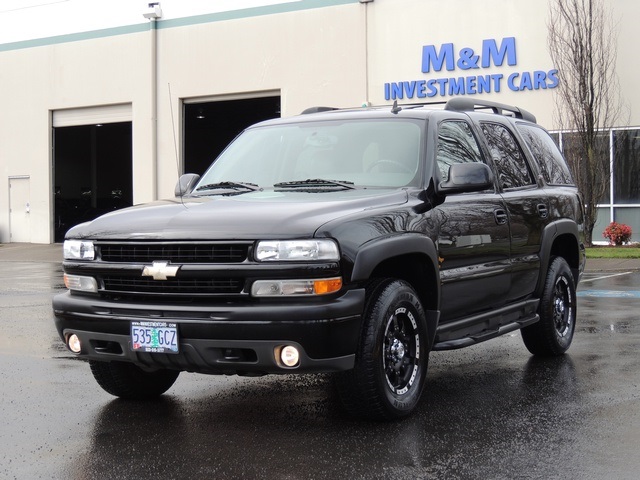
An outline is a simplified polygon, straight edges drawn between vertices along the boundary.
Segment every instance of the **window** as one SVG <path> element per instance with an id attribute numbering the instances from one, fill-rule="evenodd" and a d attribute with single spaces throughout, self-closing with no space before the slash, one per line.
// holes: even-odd
<path id="1" fill-rule="evenodd" d="M 607 180 L 605 188 L 597 201 L 598 207 L 597 221 L 594 227 L 593 241 L 604 242 L 601 233 L 611 221 L 629 224 L 633 230 L 632 241 L 640 241 L 640 222 L 640 184 L 636 181 L 637 173 L 640 168 L 640 129 L 636 127 L 631 129 L 615 129 L 611 131 L 606 130 L 598 133 L 595 139 L 595 153 L 609 163 L 610 170 L 603 172 L 604 176 L 611 174 L 613 182 Z M 572 132 L 561 132 L 557 135 L 561 138 L 562 152 L 570 165 L 576 165 L 576 175 L 580 174 L 579 167 L 584 157 L 580 144 L 578 133 Z M 613 188 L 608 188 L 611 183 Z"/>
<path id="2" fill-rule="evenodd" d="M 561 154 L 552 138 L 546 131 L 539 127 L 533 125 L 523 124 L 518 124 L 518 129 L 525 140 L 538 165 L 543 178 L 548 184 L 558 185 L 567 184 L 573 184 L 570 172 L 563 159 Z"/>
<path id="3" fill-rule="evenodd" d="M 417 186 L 421 181 L 420 167 L 422 136 L 421 123 L 413 120 L 394 119 L 387 120 L 301 122 L 296 123 L 264 125 L 247 129 L 231 143 L 215 161 L 200 181 L 200 185 L 233 182 L 253 183 L 263 188 L 270 188 L 279 183 L 302 181 L 309 179 L 322 179 L 353 183 L 357 186 L 388 187 Z"/>
<path id="4" fill-rule="evenodd" d="M 444 121 L 439 126 L 437 152 L 437 162 L 443 181 L 447 181 L 449 177 L 449 170 L 452 164 L 474 162 L 482 162 L 482 158 L 480 152 L 477 142 L 468 124 L 463 121 Z"/>
<path id="5" fill-rule="evenodd" d="M 614 131 L 614 161 L 613 165 L 614 173 L 614 202 L 618 204 L 636 204 L 640 203 L 640 182 L 638 182 L 638 173 L 640 170 L 640 130 L 635 129 L 633 130 L 620 130 Z"/>
<path id="6" fill-rule="evenodd" d="M 481 127 L 489 148 L 493 160 L 499 172 L 499 180 L 503 189 L 516 188 L 535 184 L 535 182 L 525 158 L 519 146 L 510 131 L 502 125 L 491 123 L 482 123 Z"/>
<path id="7" fill-rule="evenodd" d="M 573 170 L 576 176 L 576 180 L 581 186 L 585 180 L 580 178 L 581 175 L 590 175 L 590 170 L 596 167 L 584 168 L 589 163 L 585 161 L 586 155 L 579 133 L 573 132 L 562 134 L 562 144 L 563 152 L 568 164 L 573 166 Z M 594 145 L 595 149 L 594 153 L 598 159 L 595 163 L 600 173 L 597 175 L 608 175 L 610 159 L 610 142 L 608 133 L 601 132 L 596 134 Z M 607 188 L 598 193 L 594 192 L 598 204 L 611 203 L 608 186 L 609 182 L 608 177 L 605 183 Z"/>

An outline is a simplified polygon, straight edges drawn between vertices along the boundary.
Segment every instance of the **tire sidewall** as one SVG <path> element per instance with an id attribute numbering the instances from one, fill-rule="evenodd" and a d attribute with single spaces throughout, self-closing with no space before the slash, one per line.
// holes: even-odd
<path id="1" fill-rule="evenodd" d="M 427 339 L 427 327 L 425 314 L 417 295 L 411 286 L 404 281 L 394 280 L 382 286 L 379 297 L 373 299 L 372 307 L 368 313 L 370 319 L 374 324 L 375 331 L 374 350 L 372 357 L 374 364 L 374 373 L 376 377 L 376 384 L 381 398 L 387 411 L 393 412 L 393 416 L 404 416 L 408 414 L 416 407 L 424 387 L 428 362 Z M 391 317 L 398 314 L 412 317 L 411 324 L 414 328 L 411 333 L 416 336 L 419 355 L 415 376 L 408 386 L 406 392 L 396 393 L 388 382 L 384 364 L 385 360 L 384 342 L 386 330 Z"/>
<path id="2" fill-rule="evenodd" d="M 540 320 L 543 322 L 546 336 L 556 353 L 564 353 L 571 345 L 575 330 L 576 318 L 576 292 L 575 285 L 572 273 L 568 265 L 564 259 L 560 257 L 556 257 L 551 264 L 549 269 L 540 311 L 543 318 Z M 569 331 L 566 335 L 561 336 L 554 323 L 555 293 L 556 286 L 560 281 L 566 289 L 568 296 L 568 307 L 571 317 L 571 321 L 569 327 Z"/>

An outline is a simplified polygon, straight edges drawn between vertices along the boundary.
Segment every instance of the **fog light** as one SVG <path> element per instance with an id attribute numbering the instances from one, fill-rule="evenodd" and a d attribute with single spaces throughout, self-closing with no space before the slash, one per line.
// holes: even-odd
<path id="1" fill-rule="evenodd" d="M 295 367 L 299 362 L 299 352 L 295 347 L 291 346 L 284 346 L 280 353 L 280 358 L 283 364 L 288 367 Z"/>
<path id="2" fill-rule="evenodd" d="M 71 334 L 67 339 L 67 345 L 70 350 L 74 353 L 76 353 L 76 354 L 81 352 L 81 343 L 79 337 L 75 334 Z"/>

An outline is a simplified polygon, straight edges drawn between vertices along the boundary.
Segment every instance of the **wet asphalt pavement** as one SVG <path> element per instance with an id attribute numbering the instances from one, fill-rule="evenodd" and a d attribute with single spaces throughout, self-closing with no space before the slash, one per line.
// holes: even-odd
<path id="1" fill-rule="evenodd" d="M 99 389 L 86 364 L 73 358 L 63 347 L 54 328 L 50 304 L 52 295 L 62 290 L 60 266 L 56 263 L 0 262 L 0 478 L 37 479 L 277 478 L 294 479 L 637 479 L 640 473 L 640 272 L 610 276 L 603 272 L 588 274 L 579 289 L 577 330 L 570 352 L 561 358 L 536 359 L 527 352 L 517 332 L 464 350 L 432 353 L 426 392 L 415 416 L 393 423 L 371 423 L 349 418 L 342 412 L 329 376 L 276 376 L 252 378 L 183 375 L 161 400 L 146 403 L 117 400 Z"/>

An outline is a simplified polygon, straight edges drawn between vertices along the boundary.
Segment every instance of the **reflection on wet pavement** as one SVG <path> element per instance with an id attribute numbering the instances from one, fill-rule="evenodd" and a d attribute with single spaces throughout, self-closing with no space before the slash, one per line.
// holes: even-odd
<path id="1" fill-rule="evenodd" d="M 463 350 L 432 353 L 424 397 L 414 417 L 396 423 L 371 423 L 349 418 L 342 411 L 330 375 L 278 376 L 255 378 L 205 376 L 183 373 L 165 397 L 153 402 L 130 402 L 112 398 L 97 386 L 86 364 L 69 354 L 58 339 L 52 320 L 50 297 L 61 288 L 59 266 L 17 262 L 0 268 L 0 407 L 4 424 L 0 428 L 0 478 L 154 478 L 346 478 L 495 479 L 636 478 L 640 463 L 636 448 L 640 438 L 640 336 L 639 301 L 635 296 L 587 295 L 588 291 L 635 292 L 640 282 L 640 274 L 588 282 L 579 289 L 577 331 L 569 354 L 555 358 L 533 358 L 524 347 L 518 332 Z"/>

